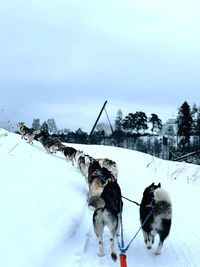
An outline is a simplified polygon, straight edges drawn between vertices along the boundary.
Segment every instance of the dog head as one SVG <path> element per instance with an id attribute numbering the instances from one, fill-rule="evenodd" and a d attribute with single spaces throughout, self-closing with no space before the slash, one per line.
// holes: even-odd
<path id="1" fill-rule="evenodd" d="M 77 162 L 79 158 L 84 156 L 84 155 L 83 151 L 77 150 L 75 155 L 75 159 Z"/>
<path id="2" fill-rule="evenodd" d="M 154 195 L 154 192 L 156 189 L 161 187 L 161 184 L 160 183 L 157 185 L 154 184 L 154 182 L 144 190 L 143 197 L 152 197 L 153 199 Z"/>
<path id="3" fill-rule="evenodd" d="M 24 122 L 19 122 L 18 124 L 17 122 L 17 127 L 19 127 L 19 128 L 23 126 L 24 126 Z"/>

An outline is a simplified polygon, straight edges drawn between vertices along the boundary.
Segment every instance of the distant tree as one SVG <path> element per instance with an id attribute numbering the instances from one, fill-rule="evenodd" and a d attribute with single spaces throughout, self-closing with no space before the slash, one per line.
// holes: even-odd
<path id="1" fill-rule="evenodd" d="M 151 129 L 152 133 L 156 131 L 161 130 L 162 126 L 162 122 L 158 117 L 157 115 L 152 113 L 150 119 L 149 117 L 149 121 L 152 125 L 152 128 Z"/>
<path id="2" fill-rule="evenodd" d="M 75 138 L 77 143 L 80 143 L 85 144 L 87 142 L 87 138 L 88 136 L 86 132 L 83 132 L 81 128 L 79 128 L 75 133 Z"/>
<path id="3" fill-rule="evenodd" d="M 147 121 L 147 117 L 145 113 L 140 111 L 133 114 L 134 113 L 129 113 L 129 115 L 125 117 L 124 121 L 123 119 L 123 124 L 122 124 L 124 129 L 129 131 L 130 132 L 136 131 L 138 133 L 142 130 L 144 131 L 148 129 Z"/>
<path id="4" fill-rule="evenodd" d="M 192 127 L 192 131 L 193 135 L 197 135 L 197 119 L 199 110 L 196 104 L 194 103 L 191 111 L 192 119 L 193 120 Z"/>
<path id="5" fill-rule="evenodd" d="M 193 121 L 191 111 L 191 109 L 188 103 L 185 101 L 179 109 L 178 114 L 177 121 L 178 129 L 178 133 L 177 133 L 181 138 L 180 144 L 181 143 L 183 147 L 183 149 L 187 146 L 185 145 L 189 145 L 190 141 L 190 139 L 192 132 L 192 127 Z"/>
<path id="6" fill-rule="evenodd" d="M 48 133 L 48 126 L 46 121 L 44 121 L 43 125 L 42 123 L 40 130 L 41 128 L 41 131 Z"/>
<path id="7" fill-rule="evenodd" d="M 65 128 L 63 129 L 58 130 L 58 134 L 61 134 L 68 135 L 66 134 L 70 133 L 70 129 Z"/>
<path id="8" fill-rule="evenodd" d="M 111 129 L 108 123 L 101 122 L 97 124 L 96 127 L 96 131 L 100 132 L 103 131 L 104 131 L 105 135 L 107 135 L 107 136 L 111 134 Z"/>
<path id="9" fill-rule="evenodd" d="M 199 107 L 196 114 L 195 118 L 192 119 L 194 120 L 193 127 L 193 134 L 199 136 L 200 136 L 200 107 Z"/>
<path id="10" fill-rule="evenodd" d="M 33 119 L 32 126 L 33 129 L 38 130 L 41 128 L 40 121 L 40 119 Z"/>
<path id="11" fill-rule="evenodd" d="M 55 120 L 52 118 L 47 120 L 48 129 L 50 134 L 57 134 L 58 131 Z"/>
<path id="12" fill-rule="evenodd" d="M 140 111 L 141 112 L 137 112 L 134 114 L 136 118 L 136 132 L 139 133 L 139 131 L 142 131 L 140 130 L 144 131 L 148 129 L 147 121 L 147 117 L 145 113 Z"/>
<path id="13" fill-rule="evenodd" d="M 114 126 L 115 131 L 122 131 L 123 128 L 123 124 L 122 126 L 123 122 L 123 114 L 120 108 L 117 112 Z"/>
<path id="14" fill-rule="evenodd" d="M 133 113 L 130 113 L 123 119 L 122 124 L 123 129 L 129 132 L 130 133 L 132 133 L 134 130 L 136 126 L 136 119 Z"/>

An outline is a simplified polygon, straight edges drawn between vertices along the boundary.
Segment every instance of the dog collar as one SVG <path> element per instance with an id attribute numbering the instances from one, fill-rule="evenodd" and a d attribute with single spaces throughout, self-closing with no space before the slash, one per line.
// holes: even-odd
<path id="1" fill-rule="evenodd" d="M 153 201 L 156 199 L 154 198 L 153 197 L 151 203 L 146 205 L 147 208 L 152 208 L 153 209 L 154 208 Z"/>
<path id="2" fill-rule="evenodd" d="M 154 206 L 155 205 L 149 204 L 145 206 L 148 208 L 152 208 L 153 210 Z"/>

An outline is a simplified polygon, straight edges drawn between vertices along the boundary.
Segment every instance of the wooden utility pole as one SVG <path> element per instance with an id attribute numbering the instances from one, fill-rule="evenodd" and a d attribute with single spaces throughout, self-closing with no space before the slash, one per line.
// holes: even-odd
<path id="1" fill-rule="evenodd" d="M 89 135 L 88 140 L 89 142 L 90 137 L 92 134 L 96 126 L 103 111 L 107 103 L 107 100 L 106 100 L 100 112 L 94 125 Z"/>

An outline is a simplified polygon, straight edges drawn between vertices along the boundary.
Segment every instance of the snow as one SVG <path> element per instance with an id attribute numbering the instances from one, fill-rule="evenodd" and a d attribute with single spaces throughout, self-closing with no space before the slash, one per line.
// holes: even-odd
<path id="1" fill-rule="evenodd" d="M 110 257 L 109 233 L 107 228 L 104 232 L 104 243 L 106 256 L 102 257 L 97 257 L 98 247 L 98 242 L 93 230 L 92 219 L 92 213 L 87 206 L 88 186 L 77 167 L 66 161 L 63 155 L 59 152 L 53 155 L 47 154 L 41 144 L 36 141 L 31 145 L 22 140 L 20 136 L 0 129 L 0 174 L 0 209 L 1 213 L 0 228 L 0 266 L 5 267 L 95 267 L 120 266 L 119 258 L 115 264 Z M 95 158 L 107 157 L 117 162 L 119 169 L 119 176 L 118 180 L 123 195 L 140 203 L 144 188 L 153 182 L 161 182 L 162 187 L 166 189 L 170 195 L 173 206 L 172 228 L 169 236 L 165 241 L 161 256 L 155 256 L 158 238 L 150 252 L 146 249 L 141 230 L 127 252 L 127 266 L 150 266 L 154 267 L 163 266 L 200 266 L 200 251 L 199 204 L 200 196 L 199 192 L 200 172 L 199 166 L 191 164 L 173 162 L 159 159 L 146 154 L 126 149 L 105 146 L 68 144 Z M 138 206 L 124 199 L 123 222 L 125 246 L 129 242 L 140 227 Z M 115 243 L 117 254 L 120 254 L 116 243 Z"/>

